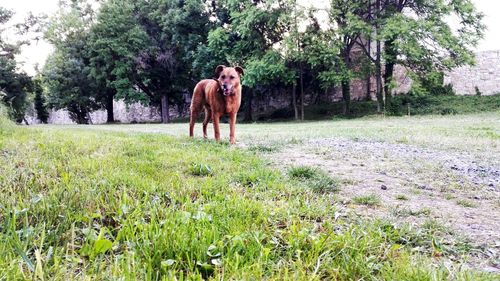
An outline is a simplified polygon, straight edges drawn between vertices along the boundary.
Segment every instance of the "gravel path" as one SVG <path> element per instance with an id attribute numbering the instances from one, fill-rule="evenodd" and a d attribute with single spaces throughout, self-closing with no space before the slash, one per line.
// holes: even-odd
<path id="1" fill-rule="evenodd" d="M 292 166 L 314 166 L 326 171 L 333 177 L 340 179 L 343 183 L 339 195 L 339 200 L 351 211 L 361 215 L 417 224 L 433 219 L 453 230 L 455 234 L 470 238 L 473 244 L 489 251 L 490 258 L 498 261 L 500 257 L 500 163 L 495 151 L 490 155 L 483 157 L 463 152 L 453 152 L 429 149 L 410 145 L 368 141 L 356 141 L 345 139 L 324 138 L 307 140 L 299 144 L 288 145 L 278 151 L 267 154 L 269 160 L 277 167 L 284 170 Z M 354 198 L 367 195 L 373 195 L 380 198 L 380 206 L 364 206 L 353 203 Z M 500 263 L 495 267 L 490 267 L 490 270 L 500 272 Z"/>

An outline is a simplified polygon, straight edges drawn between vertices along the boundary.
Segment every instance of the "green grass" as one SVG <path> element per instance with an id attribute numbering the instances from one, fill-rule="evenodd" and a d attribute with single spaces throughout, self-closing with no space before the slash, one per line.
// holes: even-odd
<path id="1" fill-rule="evenodd" d="M 353 200 L 356 204 L 370 206 L 375 206 L 380 205 L 381 202 L 380 197 L 374 194 L 369 194 L 371 195 L 358 196 L 353 198 Z"/>
<path id="2" fill-rule="evenodd" d="M 302 180 L 309 180 L 314 178 L 318 176 L 319 173 L 317 169 L 311 167 L 305 166 L 300 166 L 298 167 L 293 167 L 289 169 L 288 173 L 290 177 Z"/>
<path id="3" fill-rule="evenodd" d="M 199 280 L 203 279 L 222 280 L 495 280 L 495 275 L 467 270 L 458 264 L 447 263 L 446 258 L 451 255 L 455 258 L 467 255 L 467 243 L 456 245 L 447 242 L 448 233 L 431 223 L 422 229 L 381 220 L 361 219 L 344 215 L 334 200 L 323 193 L 329 185 L 341 188 L 337 180 L 328 178 L 319 170 L 302 167 L 290 173 L 291 180 L 272 169 L 253 152 L 229 147 L 227 143 L 218 143 L 137 132 L 142 127 L 119 125 L 97 127 L 45 126 L 30 128 L 16 128 L 0 131 L 0 280 Z M 163 128 L 176 131 L 176 125 Z M 116 130 L 136 132 L 111 132 L 106 129 Z M 297 142 L 298 135 L 290 137 Z"/>
<path id="4" fill-rule="evenodd" d="M 192 163 L 189 168 L 189 171 L 192 175 L 197 176 L 210 176 L 214 174 L 214 172 L 212 168 L 209 165 L 200 163 Z"/>
<path id="5" fill-rule="evenodd" d="M 286 145 L 298 144 L 313 138 L 343 138 L 358 141 L 376 141 L 394 143 L 405 142 L 414 145 L 454 151 L 459 150 L 484 153 L 485 158 L 491 157 L 491 150 L 499 146 L 500 136 L 500 111 L 465 115 L 444 116 L 440 115 L 407 117 L 392 117 L 374 116 L 351 120 L 337 119 L 330 121 L 304 122 L 289 122 L 254 124 L 238 124 L 236 131 L 236 140 L 249 145 L 251 150 L 258 152 L 275 151 Z M 97 131 L 111 131 L 131 133 L 137 133 L 152 132 L 177 136 L 188 136 L 186 124 L 114 124 L 93 126 L 91 128 Z M 83 130 L 85 126 L 68 125 L 62 126 L 42 126 L 42 128 L 69 129 Z M 221 124 L 221 138 L 227 141 L 229 133 L 228 124 Z M 195 130 L 195 136 L 201 139 L 201 124 L 197 123 Z M 212 126 L 209 126 L 208 138 L 213 139 Z"/>
<path id="6" fill-rule="evenodd" d="M 428 208 L 424 208 L 416 210 L 411 210 L 413 209 L 402 207 L 404 208 L 395 208 L 392 212 L 393 215 L 399 217 L 404 217 L 417 216 L 415 217 L 422 216 L 428 216 L 431 214 L 431 210 Z"/>
<path id="7" fill-rule="evenodd" d="M 398 200 L 405 201 L 409 200 L 409 199 L 406 195 L 400 194 L 398 196 L 397 194 L 395 198 Z"/>
<path id="8" fill-rule="evenodd" d="M 297 179 L 303 182 L 314 191 L 321 193 L 332 192 L 336 192 L 340 190 L 340 181 L 336 179 L 331 178 L 327 173 L 319 169 L 306 166 L 300 166 L 296 167 L 291 167 L 288 171 L 288 175 L 292 178 Z"/>
<path id="9" fill-rule="evenodd" d="M 458 206 L 459 205 L 467 208 L 473 208 L 477 207 L 477 204 L 470 200 L 462 199 L 461 199 L 456 202 Z"/>

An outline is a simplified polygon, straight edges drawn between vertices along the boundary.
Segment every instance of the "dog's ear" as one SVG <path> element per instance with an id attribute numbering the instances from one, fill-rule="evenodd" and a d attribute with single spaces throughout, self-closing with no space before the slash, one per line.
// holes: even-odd
<path id="1" fill-rule="evenodd" d="M 221 75 L 220 74 L 226 66 L 222 65 L 218 65 L 220 66 L 217 66 L 215 70 L 215 74 L 217 78 Z"/>
<path id="2" fill-rule="evenodd" d="M 236 66 L 235 69 L 239 74 L 241 77 L 244 73 L 244 72 L 243 68 L 242 68 L 238 66 Z"/>

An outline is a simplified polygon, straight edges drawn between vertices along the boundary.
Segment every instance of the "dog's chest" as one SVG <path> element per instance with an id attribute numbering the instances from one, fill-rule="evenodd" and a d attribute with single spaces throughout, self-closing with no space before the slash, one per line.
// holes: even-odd
<path id="1" fill-rule="evenodd" d="M 225 113 L 228 114 L 234 112 L 235 112 L 236 109 L 237 111 L 235 103 L 227 102 L 226 101 L 225 108 Z"/>
<path id="2" fill-rule="evenodd" d="M 225 112 L 223 112 L 227 114 L 231 113 L 238 112 L 240 106 L 241 100 L 235 95 L 236 96 L 227 97 L 225 100 Z"/>

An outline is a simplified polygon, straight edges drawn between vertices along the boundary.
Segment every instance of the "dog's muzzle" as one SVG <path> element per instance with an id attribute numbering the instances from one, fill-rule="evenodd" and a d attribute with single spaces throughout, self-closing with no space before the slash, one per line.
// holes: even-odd
<path id="1" fill-rule="evenodd" d="M 222 83 L 221 88 L 222 91 L 221 91 L 224 96 L 229 96 L 234 95 L 234 92 L 232 91 L 232 87 L 225 84 L 223 84 Z"/>

